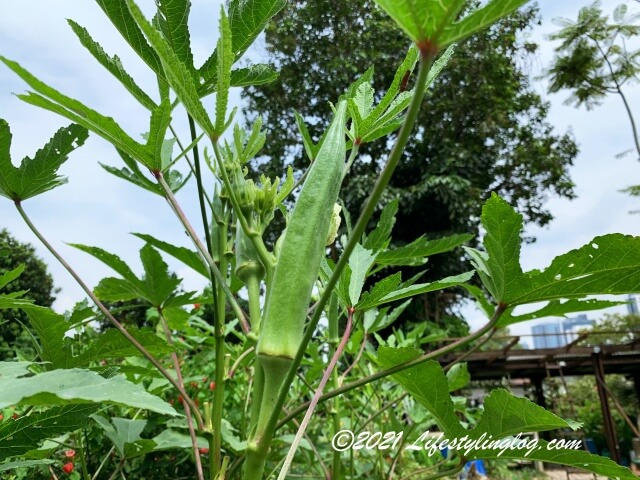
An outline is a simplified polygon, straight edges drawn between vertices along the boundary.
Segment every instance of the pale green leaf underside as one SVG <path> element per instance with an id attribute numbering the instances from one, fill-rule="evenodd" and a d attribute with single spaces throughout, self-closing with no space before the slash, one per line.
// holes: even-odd
<path id="1" fill-rule="evenodd" d="M 0 390 L 0 408 L 5 408 L 12 405 L 66 405 L 74 403 L 97 403 L 102 402 L 116 404 L 153 411 L 161 414 L 174 415 L 179 415 L 170 405 L 159 398 L 146 392 L 142 386 L 129 382 L 122 375 L 106 379 L 92 371 L 77 369 L 64 370 L 60 369 L 42 373 L 31 377 L 10 379 L 2 382 Z"/>

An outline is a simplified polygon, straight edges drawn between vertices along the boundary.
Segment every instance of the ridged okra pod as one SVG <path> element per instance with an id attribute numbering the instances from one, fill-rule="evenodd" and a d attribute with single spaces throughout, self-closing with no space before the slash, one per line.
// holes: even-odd
<path id="1" fill-rule="evenodd" d="M 284 236 L 267 297 L 262 327 L 257 350 L 258 355 L 291 358 L 295 356 L 302 340 L 307 312 L 314 282 L 317 278 L 321 260 L 325 253 L 325 246 L 336 201 L 338 197 L 344 166 L 346 146 L 345 138 L 346 102 L 342 101 L 337 106 L 335 115 L 320 149 L 304 183 L 292 213 Z"/>
<path id="2" fill-rule="evenodd" d="M 245 466 L 246 478 L 261 478 L 261 467 L 266 459 L 271 433 L 264 431 L 276 406 L 278 394 L 303 338 L 305 322 L 314 283 L 317 278 L 321 261 L 325 253 L 325 245 L 340 187 L 345 160 L 346 144 L 345 140 L 346 102 L 342 101 L 337 106 L 335 115 L 315 160 L 310 169 L 292 213 L 282 240 L 272 280 L 268 290 L 257 348 L 257 367 L 263 381 L 263 389 L 255 394 L 255 399 L 260 402 L 258 418 L 253 418 Z"/>

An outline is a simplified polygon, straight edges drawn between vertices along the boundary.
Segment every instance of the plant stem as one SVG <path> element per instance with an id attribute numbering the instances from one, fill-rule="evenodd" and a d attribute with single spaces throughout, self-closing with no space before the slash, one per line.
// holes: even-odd
<path id="1" fill-rule="evenodd" d="M 255 275 L 251 275 L 247 281 L 247 286 L 249 306 L 249 313 L 251 330 L 255 335 L 259 335 L 261 318 L 260 301 L 260 280 Z"/>
<path id="2" fill-rule="evenodd" d="M 198 236 L 189 222 L 168 185 L 164 179 L 162 172 L 156 171 L 154 175 L 163 189 L 166 198 L 200 254 L 213 272 L 216 278 L 233 307 L 236 314 L 240 322 L 246 324 L 246 319 L 232 292 L 226 284 L 226 280 L 223 276 L 206 248 L 202 243 Z"/>
<path id="3" fill-rule="evenodd" d="M 492 329 L 508 306 L 500 304 L 496 309 L 490 321 L 478 331 L 439 349 L 428 353 L 408 362 L 380 371 L 356 381 L 352 382 L 325 394 L 320 399 L 320 403 L 357 388 L 420 364 L 448 353 L 481 337 Z M 305 403 L 294 410 L 277 424 L 278 429 L 306 409 L 309 403 Z"/>
<path id="4" fill-rule="evenodd" d="M 302 342 L 294 359 L 283 381 L 282 386 L 261 440 L 257 447 L 256 457 L 266 458 L 271 439 L 275 431 L 277 422 L 296 371 L 300 364 L 324 309 L 343 270 L 347 264 L 349 257 L 365 230 L 369 220 L 403 153 L 418 115 L 421 106 L 430 67 L 432 63 L 434 52 L 421 55 L 418 74 L 413 96 L 402 126 L 399 132 L 386 164 L 376 182 L 371 193 L 366 202 L 349 240 L 328 282 L 306 330 Z"/>
<path id="5" fill-rule="evenodd" d="M 244 232 L 251 241 L 259 257 L 262 262 L 266 272 L 266 281 L 269 286 L 271 284 L 270 279 L 272 278 L 275 265 L 275 258 L 267 249 L 265 245 L 260 232 L 256 229 L 252 228 L 244 215 L 227 174 L 218 142 L 212 139 L 213 148 L 217 163 L 219 172 L 224 184 L 239 222 Z"/>
<path id="6" fill-rule="evenodd" d="M 330 361 L 325 371 L 318 387 L 310 403 L 306 413 L 302 421 L 286 457 L 284 463 L 277 480 L 284 480 L 291 466 L 293 459 L 306 430 L 320 398 L 333 371 L 348 342 L 352 330 L 354 309 L 352 307 L 349 311 L 346 328 L 341 341 Z"/>
<path id="7" fill-rule="evenodd" d="M 193 420 L 190 407 L 183 397 L 182 400 L 193 449 L 198 480 L 204 480 L 204 476 L 196 432 L 193 424 Z M 167 341 L 170 345 L 174 345 L 172 334 L 168 326 L 166 319 L 163 314 L 162 309 L 158 307 L 157 310 Z M 178 357 L 176 352 L 172 352 L 171 355 L 178 383 L 184 388 L 184 382 Z"/>
<path id="8" fill-rule="evenodd" d="M 16 200 L 15 205 L 19 213 L 29 228 L 48 250 L 61 264 L 71 275 L 74 279 L 108 320 L 166 379 L 174 386 L 196 413 L 199 428 L 203 428 L 203 421 L 193 401 L 184 389 L 150 352 L 148 352 L 144 346 L 128 332 L 124 326 L 116 319 L 101 301 L 97 298 L 93 292 L 84 282 L 75 271 L 53 247 L 40 232 L 31 221 L 21 205 L 20 201 Z"/>
<path id="9" fill-rule="evenodd" d="M 218 281 L 216 286 L 217 294 L 217 298 L 216 311 L 214 319 L 214 334 L 216 347 L 215 356 L 215 380 L 216 386 L 213 398 L 212 426 L 213 430 L 213 450 L 210 454 L 210 478 L 213 480 L 217 477 L 222 467 L 222 438 L 221 433 L 223 406 L 224 402 L 225 374 L 224 368 L 225 354 L 224 328 L 226 309 L 224 290 L 226 283 L 222 284 Z M 227 262 L 227 257 L 223 254 L 226 249 L 227 235 L 227 231 L 226 224 L 219 229 L 220 263 L 220 269 L 226 272 L 228 267 Z"/>

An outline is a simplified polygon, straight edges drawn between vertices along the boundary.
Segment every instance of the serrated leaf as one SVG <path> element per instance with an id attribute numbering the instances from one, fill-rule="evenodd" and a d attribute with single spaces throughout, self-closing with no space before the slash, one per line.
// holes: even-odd
<path id="1" fill-rule="evenodd" d="M 456 415 L 453 403 L 449 394 L 449 384 L 441 366 L 436 361 L 429 361 L 392 375 L 393 380 L 400 384 L 412 397 L 429 410 L 438 425 L 448 438 L 462 437 L 465 433 Z M 386 369 L 414 360 L 423 353 L 418 350 L 407 348 L 401 348 L 397 349 L 381 346 L 378 350 L 378 360 L 381 366 Z"/>
<path id="2" fill-rule="evenodd" d="M 229 7 L 229 18 L 233 47 L 232 47 L 236 60 L 239 59 L 264 29 L 268 21 L 286 5 L 286 0 L 231 0 Z"/>
<path id="3" fill-rule="evenodd" d="M 191 0 L 158 0 L 156 3 L 159 14 L 157 18 L 165 39 L 171 46 L 177 57 L 189 70 L 194 71 L 194 63 L 190 43 L 190 36 L 188 26 L 188 21 L 191 3 Z"/>
<path id="4" fill-rule="evenodd" d="M 59 129 L 44 147 L 36 152 L 33 158 L 25 157 L 18 168 L 11 163 L 10 153 L 11 135 L 8 123 L 0 118 L 0 195 L 13 200 L 24 200 L 40 194 L 66 183 L 66 179 L 57 174 L 58 169 L 65 162 L 72 151 L 83 145 L 88 135 L 87 129 L 75 124 Z"/>
<path id="5" fill-rule="evenodd" d="M 553 300 L 540 309 L 519 315 L 513 315 L 512 309 L 508 309 L 500 318 L 497 324 L 498 327 L 506 326 L 525 321 L 553 316 L 564 316 L 570 313 L 598 310 L 624 304 L 625 302 L 608 301 L 593 299 L 577 299 L 573 298 L 563 302 L 559 300 Z"/>
<path id="6" fill-rule="evenodd" d="M 178 247 L 172 244 L 160 240 L 150 235 L 139 233 L 132 233 L 134 235 L 160 250 L 172 256 L 202 275 L 206 278 L 209 278 L 209 272 L 208 267 L 198 253 L 187 248 L 183 247 Z"/>
<path id="7" fill-rule="evenodd" d="M 125 70 L 120 59 L 117 55 L 112 57 L 109 56 L 98 43 L 94 41 L 87 30 L 72 20 L 68 19 L 67 21 L 82 44 L 104 68 L 112 74 L 139 103 L 149 110 L 154 110 L 157 106 L 153 100 L 138 86 L 130 75 Z"/>
<path id="8" fill-rule="evenodd" d="M 447 1 L 435 0 L 375 0 L 378 5 L 401 27 L 414 42 L 423 42 L 428 40 L 437 44 L 438 35 L 456 16 L 464 4 L 464 0 L 451 0 Z"/>
<path id="9" fill-rule="evenodd" d="M 0 60 L 19 76 L 32 88 L 38 93 L 30 92 L 17 96 L 22 100 L 33 105 L 46 109 L 69 119 L 89 130 L 94 132 L 115 146 L 146 165 L 151 165 L 153 160 L 147 153 L 145 148 L 126 134 L 113 118 L 104 116 L 78 101 L 63 94 L 40 81 L 17 63 L 0 56 Z"/>
<path id="10" fill-rule="evenodd" d="M 124 418 L 114 417 L 110 421 L 99 415 L 95 414 L 90 416 L 104 431 L 107 436 L 112 442 L 122 457 L 125 453 L 125 444 L 129 443 L 133 443 L 141 439 L 141 434 L 147 424 L 147 420 L 133 420 Z"/>
<path id="11" fill-rule="evenodd" d="M 460 285 L 461 284 L 467 281 L 473 276 L 474 272 L 465 272 L 465 273 L 453 276 L 447 277 L 441 280 L 431 283 L 411 285 L 411 286 L 397 290 L 383 297 L 377 304 L 378 305 L 395 301 L 429 292 Z"/>
<path id="12" fill-rule="evenodd" d="M 190 436 L 174 430 L 167 429 L 164 430 L 158 435 L 152 439 L 156 443 L 154 451 L 173 449 L 187 449 L 192 448 L 192 442 Z M 209 445 L 207 441 L 201 437 L 197 437 L 198 444 L 200 448 L 208 448 Z"/>
<path id="13" fill-rule="evenodd" d="M 389 312 L 388 307 L 383 308 L 372 322 L 367 323 L 367 314 L 373 311 L 370 310 L 365 312 L 365 317 L 364 328 L 367 333 L 375 333 L 393 324 L 402 313 L 409 305 L 412 300 L 407 300 Z"/>
<path id="14" fill-rule="evenodd" d="M 255 64 L 244 68 L 236 69 L 231 71 L 230 85 L 236 87 L 255 86 L 262 85 L 273 82 L 278 78 L 279 74 L 271 64 Z"/>
<path id="15" fill-rule="evenodd" d="M 449 388 L 449 392 L 453 392 L 461 389 L 465 387 L 470 383 L 471 377 L 468 371 L 467 363 L 456 363 L 448 370 L 446 374 L 448 382 Z"/>
<path id="16" fill-rule="evenodd" d="M 314 144 L 307 127 L 302 116 L 298 112 L 294 110 L 294 113 L 297 127 L 302 137 L 304 149 L 310 161 L 313 162 L 320 148 L 320 144 Z"/>
<path id="17" fill-rule="evenodd" d="M 470 284 L 463 284 L 462 287 L 466 289 L 475 299 L 480 307 L 481 307 L 487 318 L 491 318 L 495 311 L 495 306 L 490 303 L 487 299 L 484 293 L 480 288 Z"/>
<path id="18" fill-rule="evenodd" d="M 99 409 L 99 405 L 68 405 L 70 406 L 54 407 L 41 413 L 33 412 L 29 415 L 20 417 L 10 422 L 0 422 L 0 460 L 21 455 L 37 447 L 43 440 L 55 437 L 64 433 L 75 431 L 85 426 L 89 416 Z"/>
<path id="19" fill-rule="evenodd" d="M 216 138 L 221 136 L 224 132 L 227 121 L 226 115 L 231 76 L 231 69 L 234 62 L 234 57 L 232 41 L 231 27 L 223 7 L 221 5 L 219 28 L 220 35 L 216 49 L 218 53 L 217 72 L 216 103 L 216 113 L 215 124 L 213 133 Z"/>
<path id="20" fill-rule="evenodd" d="M 438 38 L 438 46 L 443 47 L 458 42 L 485 28 L 511 13 L 529 0 L 493 0 L 493 1 L 467 15 L 459 21 L 454 22 L 446 26 Z"/>
<path id="21" fill-rule="evenodd" d="M 33 305 L 23 308 L 29 319 L 32 327 L 37 335 L 40 342 L 40 357 L 43 362 L 49 362 L 44 366 L 47 368 L 65 368 L 68 357 L 64 341 L 64 336 L 70 326 L 64 317 L 56 313 L 52 310 L 48 308 Z"/>
<path id="22" fill-rule="evenodd" d="M 170 275 L 167 264 L 163 260 L 161 256 L 148 242 L 140 251 L 140 255 L 145 273 L 140 286 L 143 297 L 146 299 L 154 306 L 160 307 L 166 300 L 170 298 L 181 281 L 180 279 L 174 276 Z"/>
<path id="23" fill-rule="evenodd" d="M 400 284 L 401 280 L 401 272 L 396 272 L 396 273 L 381 280 L 374 285 L 370 290 L 364 294 L 360 302 L 356 306 L 356 310 L 363 311 L 374 307 L 380 304 L 379 302 L 385 297 L 395 291 Z"/>
<path id="24" fill-rule="evenodd" d="M 349 259 L 349 264 L 351 272 L 349 283 L 349 298 L 351 302 L 351 306 L 355 306 L 360 299 L 360 295 L 368 272 L 375 260 L 376 256 L 372 251 L 365 248 L 357 243 Z"/>
<path id="25" fill-rule="evenodd" d="M 187 67 L 179 59 L 171 47 L 158 31 L 152 26 L 132 0 L 127 0 L 131 14 L 144 33 L 160 60 L 167 81 L 172 88 L 187 111 L 205 132 L 210 135 L 213 131 L 213 125 L 206 111 L 201 103 L 194 77 Z"/>
<path id="26" fill-rule="evenodd" d="M 295 185 L 293 174 L 293 169 L 288 165 L 285 179 L 278 189 L 278 192 L 276 197 L 275 204 L 278 205 L 282 203 L 289 195 L 292 192 Z"/>
<path id="27" fill-rule="evenodd" d="M 413 265 L 423 263 L 422 259 L 429 256 L 449 251 L 469 241 L 473 236 L 469 234 L 460 234 L 433 240 L 428 240 L 423 237 L 418 238 L 411 243 L 405 246 L 379 253 L 376 259 L 376 263 L 380 265 Z"/>
<path id="28" fill-rule="evenodd" d="M 8 284 L 16 279 L 21 275 L 25 267 L 23 263 L 17 267 L 0 275 L 0 289 L 5 287 Z"/>
<path id="29" fill-rule="evenodd" d="M 68 244 L 71 246 L 90 254 L 115 271 L 119 274 L 126 280 L 132 284 L 134 284 L 138 281 L 137 277 L 127 264 L 116 255 L 109 252 L 99 247 L 95 247 L 78 244 Z"/>
<path id="30" fill-rule="evenodd" d="M 519 459 L 526 458 L 532 461 L 541 461 L 571 466 L 611 478 L 619 480 L 637 480 L 638 477 L 627 468 L 621 466 L 609 459 L 598 455 L 594 455 L 581 450 L 566 449 L 558 450 L 551 448 L 547 448 L 548 442 L 539 439 L 538 448 L 530 452 L 525 448 L 505 449 L 507 450 L 489 449 L 471 450 L 468 456 L 464 456 L 467 460 L 482 459 L 492 459 L 496 458 L 505 459 Z"/>
<path id="31" fill-rule="evenodd" d="M 567 422 L 549 411 L 522 397 L 515 397 L 504 389 L 494 389 L 484 401 L 484 410 L 478 423 L 468 436 L 472 438 L 478 438 L 484 434 L 489 435 L 496 439 L 524 432 L 536 432 L 552 430 L 562 428 L 570 428 L 575 429 L 576 425 Z"/>
<path id="32" fill-rule="evenodd" d="M 35 375 L 31 377 L 10 379 L 3 381 L 0 391 L 0 408 L 5 408 L 9 406 L 26 404 L 36 406 L 42 405 L 46 406 L 91 403 L 110 403 L 153 411 L 161 414 L 174 415 L 179 415 L 171 406 L 159 398 L 146 392 L 143 386 L 132 383 L 126 380 L 124 376 L 119 375 L 106 379 L 92 371 L 77 369 L 59 369 Z"/>
<path id="33" fill-rule="evenodd" d="M 386 249 L 389 243 L 392 230 L 396 220 L 396 215 L 398 211 L 398 200 L 393 198 L 383 209 L 376 227 L 367 237 L 364 243 L 364 247 L 377 253 L 379 250 Z"/>
<path id="34" fill-rule="evenodd" d="M 140 298 L 140 294 L 136 286 L 121 278 L 108 277 L 101 279 L 94 289 L 95 295 L 101 300 L 111 302 L 125 302 Z"/>
<path id="35" fill-rule="evenodd" d="M 163 171 L 165 167 L 170 161 L 170 153 L 167 159 L 166 151 L 168 140 L 165 140 L 165 134 L 171 122 L 171 106 L 168 99 L 164 99 L 159 106 L 152 111 L 150 122 L 150 129 L 147 138 L 146 148 L 154 160 L 152 164 L 148 166 L 154 171 Z M 173 147 L 172 141 L 169 147 Z"/>
<path id="36" fill-rule="evenodd" d="M 133 17 L 126 3 L 120 0 L 96 0 L 96 2 L 101 8 L 126 41 L 140 57 L 160 78 L 164 78 L 164 73 L 159 59 L 155 51 L 149 45 L 142 32 Z"/>

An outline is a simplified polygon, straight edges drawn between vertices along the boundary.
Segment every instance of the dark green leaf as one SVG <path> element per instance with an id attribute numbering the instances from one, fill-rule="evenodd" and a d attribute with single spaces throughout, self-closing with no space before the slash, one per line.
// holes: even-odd
<path id="1" fill-rule="evenodd" d="M 162 36 L 148 21 L 132 0 L 127 0 L 132 15 L 148 39 L 160 60 L 168 82 L 187 111 L 206 133 L 210 134 L 213 130 L 213 126 L 209 117 L 200 100 L 194 77 L 187 67 L 180 60 L 167 42 Z"/>
<path id="2" fill-rule="evenodd" d="M 149 110 L 154 110 L 157 106 L 153 100 L 138 86 L 130 75 L 125 70 L 118 55 L 111 57 L 105 53 L 101 46 L 93 40 L 88 31 L 83 27 L 79 25 L 72 20 L 67 20 L 72 29 L 79 39 L 81 43 L 93 56 L 96 60 L 114 76 L 139 103 Z"/>
<path id="3" fill-rule="evenodd" d="M 25 157 L 18 168 L 12 165 L 9 148 L 11 141 L 11 134 L 7 122 L 0 118 L 0 195 L 13 200 L 24 200 L 40 194 L 66 183 L 66 179 L 57 174 L 58 169 L 65 162 L 72 151 L 83 145 L 88 135 L 87 130 L 79 125 L 72 125 L 59 129 L 44 147 L 36 152 L 34 158 Z"/>
<path id="4" fill-rule="evenodd" d="M 148 301 L 154 306 L 160 306 L 169 298 L 170 298 L 181 281 L 180 279 L 170 274 L 167 265 L 163 260 L 161 256 L 148 242 L 140 251 L 140 256 L 144 267 L 145 275 L 141 283 L 141 292 Z"/>
<path id="5" fill-rule="evenodd" d="M 231 27 L 222 5 L 220 11 L 220 19 L 219 28 L 220 36 L 217 45 L 216 50 L 218 54 L 217 69 L 216 108 L 216 114 L 214 132 L 215 137 L 220 137 L 224 132 L 227 121 L 226 113 L 228 104 L 228 99 L 231 77 L 231 69 L 234 62 L 234 55 L 232 41 Z"/>
<path id="6" fill-rule="evenodd" d="M 159 59 L 157 55 L 147 42 L 142 32 L 133 17 L 126 3 L 121 0 L 96 0 L 96 2 L 102 9 L 123 37 L 140 57 L 160 78 L 164 78 L 164 73 Z"/>
<path id="7" fill-rule="evenodd" d="M 349 258 L 349 265 L 351 272 L 348 288 L 348 293 L 350 301 L 350 306 L 355 306 L 360 299 L 360 295 L 366 279 L 367 274 L 374 262 L 376 255 L 370 250 L 368 250 L 358 243 Z"/>
<path id="8" fill-rule="evenodd" d="M 380 304 L 383 298 L 395 291 L 400 284 L 401 280 L 401 272 L 396 272 L 396 273 L 381 280 L 372 287 L 369 292 L 364 293 L 361 300 L 356 306 L 356 310 L 363 311 L 372 308 Z"/>
<path id="9" fill-rule="evenodd" d="M 392 378 L 398 383 L 432 414 L 437 424 L 448 438 L 461 437 L 465 432 L 455 413 L 453 403 L 449 394 L 449 383 L 440 365 L 434 361 L 429 361 L 392 375 Z M 395 349 L 381 346 L 378 351 L 378 358 L 380 365 L 384 368 L 390 368 L 408 362 L 418 357 L 423 353 L 418 350 L 407 348 Z"/>
<path id="10" fill-rule="evenodd" d="M 279 75 L 272 65 L 266 64 L 255 64 L 247 67 L 234 70 L 231 71 L 231 86 L 238 87 L 261 85 L 273 82 L 277 79 Z"/>
<path id="11" fill-rule="evenodd" d="M 467 281 L 473 276 L 474 272 L 467 272 L 465 273 L 445 278 L 439 281 L 425 284 L 418 284 L 397 290 L 383 297 L 378 303 L 378 305 L 399 300 L 429 292 L 460 285 L 461 284 Z"/>
<path id="12" fill-rule="evenodd" d="M 196 252 L 184 247 L 178 247 L 174 245 L 157 239 L 150 235 L 139 233 L 134 233 L 134 235 L 140 238 L 149 244 L 181 261 L 183 263 L 202 275 L 206 278 L 209 278 L 210 274 L 207 266 L 203 259 Z"/>
<path id="13" fill-rule="evenodd" d="M 268 21 L 286 5 L 286 0 L 231 0 L 229 7 L 229 17 L 233 47 L 232 47 L 236 60 L 239 59 L 264 29 Z"/>
<path id="14" fill-rule="evenodd" d="M 136 287 L 139 282 L 134 285 L 127 281 L 119 278 L 107 277 L 100 280 L 99 284 L 94 289 L 95 294 L 100 300 L 111 302 L 124 302 L 136 299 L 141 297 L 140 291 Z"/>
<path id="15" fill-rule="evenodd" d="M 0 275 L 0 289 L 5 287 L 8 284 L 16 279 L 20 276 L 24 270 L 24 265 L 20 265 L 15 268 Z"/>
<path id="16" fill-rule="evenodd" d="M 33 412 L 29 415 L 20 417 L 12 421 L 0 422 L 0 460 L 21 455 L 37 447 L 41 441 L 50 438 L 85 427 L 88 417 L 98 409 L 99 405 L 71 405 L 51 408 L 41 413 Z"/>
<path id="17" fill-rule="evenodd" d="M 125 453 L 125 445 L 128 443 L 133 443 L 141 439 L 141 434 L 147 424 L 147 420 L 134 420 L 116 417 L 112 417 L 111 421 L 97 414 L 95 414 L 90 417 L 101 426 L 107 436 L 112 442 L 122 457 Z"/>
<path id="18" fill-rule="evenodd" d="M 77 244 L 68 244 L 89 254 L 90 254 L 111 268 L 123 277 L 127 281 L 134 285 L 138 282 L 138 279 L 129 266 L 116 255 L 106 251 L 101 248 Z"/>
<path id="19" fill-rule="evenodd" d="M 37 460 L 30 460 L 14 461 L 5 463 L 0 465 L 0 472 L 15 469 L 26 469 L 35 466 L 43 465 L 47 465 L 55 463 L 55 460 L 45 459 L 41 459 Z"/>
<path id="20" fill-rule="evenodd" d="M 34 306 L 23 307 L 39 340 L 41 349 L 40 354 L 42 362 L 49 362 L 44 366 L 47 368 L 65 368 L 69 355 L 65 347 L 64 336 L 70 326 L 64 317 L 47 308 L 33 305 Z"/>
<path id="21" fill-rule="evenodd" d="M 383 208 L 380 218 L 376 227 L 367 237 L 364 243 L 364 247 L 375 252 L 385 249 L 388 247 L 392 230 L 396 220 L 396 215 L 398 211 L 398 200 L 394 199 Z"/>
<path id="22" fill-rule="evenodd" d="M 164 37 L 171 46 L 177 57 L 189 70 L 194 71 L 194 66 L 193 57 L 190 44 L 190 36 L 188 26 L 188 21 L 191 3 L 191 0 L 160 0 L 156 2 L 160 14 L 157 18 Z"/>
<path id="23" fill-rule="evenodd" d="M 376 263 L 383 265 L 412 265 L 424 263 L 423 259 L 429 256 L 449 251 L 469 241 L 474 236 L 467 234 L 460 234 L 433 240 L 428 240 L 423 237 L 417 239 L 408 245 L 384 252 L 379 253 L 376 259 Z"/>
<path id="24" fill-rule="evenodd" d="M 152 170 L 163 171 L 166 164 L 170 163 L 170 158 L 166 160 L 165 149 L 168 141 L 164 139 L 166 132 L 171 122 L 171 106 L 167 98 L 157 107 L 153 110 L 150 122 L 150 130 L 147 136 L 147 142 L 146 146 L 149 153 L 154 160 L 152 164 L 148 165 Z"/>

